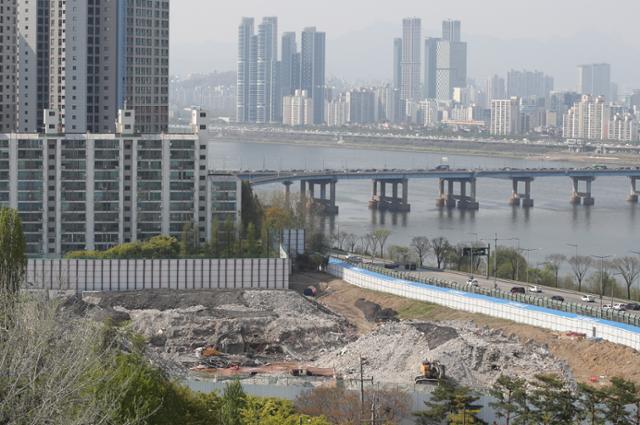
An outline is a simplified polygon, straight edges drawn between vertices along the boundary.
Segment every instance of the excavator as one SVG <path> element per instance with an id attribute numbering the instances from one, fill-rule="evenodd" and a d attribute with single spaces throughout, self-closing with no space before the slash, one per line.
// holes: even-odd
<path id="1" fill-rule="evenodd" d="M 437 361 L 432 361 L 426 360 L 421 363 L 420 368 L 420 375 L 415 378 L 415 384 L 422 384 L 439 383 L 445 379 L 445 366 Z"/>

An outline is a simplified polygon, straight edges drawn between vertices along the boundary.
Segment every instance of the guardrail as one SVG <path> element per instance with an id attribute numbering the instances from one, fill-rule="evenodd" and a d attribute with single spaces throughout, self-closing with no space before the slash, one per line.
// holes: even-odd
<path id="1" fill-rule="evenodd" d="M 432 278 L 419 278 L 407 272 L 391 270 L 385 268 L 363 263 L 357 263 L 341 259 L 340 260 L 353 266 L 395 278 L 449 289 L 492 297 L 521 303 L 595 318 L 608 320 L 629 325 L 640 327 L 640 315 L 609 309 L 605 310 L 597 306 L 587 306 L 578 304 L 555 301 L 545 297 L 539 297 L 530 295 L 514 294 L 497 289 L 489 289 L 467 285 L 445 280 Z"/>

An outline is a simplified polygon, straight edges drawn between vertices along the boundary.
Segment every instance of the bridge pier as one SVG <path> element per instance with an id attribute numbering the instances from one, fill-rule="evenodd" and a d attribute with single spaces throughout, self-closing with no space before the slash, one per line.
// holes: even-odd
<path id="1" fill-rule="evenodd" d="M 293 183 L 294 182 L 288 181 L 284 181 L 283 184 L 285 188 L 284 192 L 285 194 L 285 200 L 287 204 L 287 206 L 290 202 L 291 187 Z"/>
<path id="2" fill-rule="evenodd" d="M 580 177 L 571 177 L 572 181 L 572 195 L 570 200 L 571 204 L 576 205 L 594 206 L 595 200 L 592 196 L 592 184 L 595 179 L 595 176 L 582 176 Z M 585 182 L 585 192 L 580 192 L 580 182 Z"/>
<path id="3" fill-rule="evenodd" d="M 410 212 L 410 205 L 408 202 L 408 179 L 373 179 L 373 191 L 371 200 L 369 202 L 369 208 L 385 211 L 400 212 Z M 387 196 L 387 184 L 391 184 L 391 196 Z M 402 186 L 402 190 L 401 195 L 399 189 L 400 185 Z"/>
<path id="4" fill-rule="evenodd" d="M 524 208 L 530 208 L 534 206 L 534 201 L 531 197 L 531 184 L 534 179 L 533 177 L 526 177 L 522 178 L 512 178 L 513 189 L 511 197 L 509 200 L 509 204 L 514 207 L 521 206 Z M 520 182 L 524 183 L 525 189 L 524 193 L 519 193 L 519 184 Z"/>
<path id="5" fill-rule="evenodd" d="M 628 202 L 634 203 L 638 203 L 640 197 L 640 193 L 637 189 L 637 180 L 640 179 L 640 176 L 633 176 L 628 178 L 630 178 L 630 194 L 628 198 L 627 197 Z"/>
<path id="6" fill-rule="evenodd" d="M 452 209 L 457 207 L 463 210 L 479 210 L 479 204 L 476 199 L 476 178 L 472 177 L 468 178 L 439 178 L 439 196 L 436 202 L 436 206 L 440 208 L 445 208 Z M 455 183 L 459 183 L 459 195 L 455 195 Z M 469 195 L 467 195 L 467 185 L 469 185 Z M 445 182 L 446 184 L 447 191 L 445 194 Z"/>
<path id="7" fill-rule="evenodd" d="M 336 204 L 336 179 L 328 179 L 324 180 L 301 180 L 301 197 L 304 199 L 307 195 L 308 191 L 308 200 L 312 206 L 320 209 L 323 214 L 330 215 L 337 215 L 339 212 L 339 208 Z M 316 192 L 316 186 L 319 186 L 319 194 Z"/>

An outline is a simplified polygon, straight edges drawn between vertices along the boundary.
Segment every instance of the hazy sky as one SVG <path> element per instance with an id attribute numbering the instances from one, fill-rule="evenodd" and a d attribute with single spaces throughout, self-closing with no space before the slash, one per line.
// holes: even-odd
<path id="1" fill-rule="evenodd" d="M 503 75 L 511 68 L 539 69 L 556 77 L 556 88 L 575 89 L 576 66 L 581 63 L 609 62 L 612 66 L 612 78 L 623 89 L 640 87 L 640 31 L 637 21 L 640 14 L 640 0 L 322 0 L 172 0 L 171 73 L 180 74 L 235 70 L 237 29 L 241 16 L 253 16 L 258 21 L 264 16 L 278 16 L 280 31 L 300 31 L 306 26 L 314 26 L 327 33 L 327 75 L 343 77 L 350 81 L 368 82 L 391 78 L 392 63 L 392 39 L 401 35 L 401 19 L 410 15 L 423 18 L 423 36 L 438 36 L 442 20 L 449 18 L 462 20 L 462 38 L 469 43 L 469 76 L 482 80 L 496 73 Z"/>
<path id="2" fill-rule="evenodd" d="M 547 38 L 557 36 L 570 36 L 583 31 L 596 31 L 640 41 L 638 18 L 640 14 L 640 1 L 634 0 L 389 0 L 173 0 L 171 5 L 172 13 L 172 38 L 177 43 L 184 43 L 195 39 L 217 41 L 231 41 L 235 39 L 240 16 L 278 16 L 280 28 L 287 30 L 298 30 L 305 26 L 314 25 L 328 32 L 331 38 L 372 25 L 378 22 L 395 22 L 406 16 L 417 16 L 423 18 L 423 28 L 437 28 L 441 19 L 450 18 L 463 20 L 463 30 L 475 34 L 509 38 L 522 37 L 532 37 Z"/>

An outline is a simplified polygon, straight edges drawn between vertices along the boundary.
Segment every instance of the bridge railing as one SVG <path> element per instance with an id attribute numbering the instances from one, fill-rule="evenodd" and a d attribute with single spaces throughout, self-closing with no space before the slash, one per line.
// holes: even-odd
<path id="1" fill-rule="evenodd" d="M 640 327 L 640 315 L 636 315 L 621 311 L 609 309 L 605 310 L 597 306 L 588 306 L 580 304 L 561 302 L 553 300 L 549 298 L 529 295 L 515 294 L 497 289 L 490 289 L 472 286 L 435 278 L 418 277 L 408 272 L 392 270 L 382 267 L 369 264 L 359 263 L 345 260 L 341 260 L 357 267 L 391 277 L 432 286 L 440 287 L 497 298 L 503 299 L 516 302 L 595 318 L 608 320 L 635 326 Z"/>

